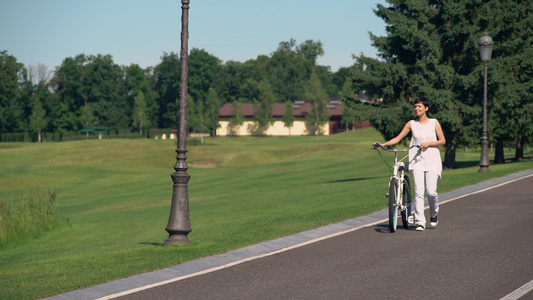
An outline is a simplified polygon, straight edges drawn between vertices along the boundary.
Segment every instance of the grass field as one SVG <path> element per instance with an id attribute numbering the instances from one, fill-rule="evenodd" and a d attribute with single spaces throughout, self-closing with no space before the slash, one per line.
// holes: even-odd
<path id="1" fill-rule="evenodd" d="M 190 217 L 192 228 L 189 245 L 163 247 L 162 243 L 169 236 L 164 229 L 168 221 L 173 184 L 170 175 L 174 172 L 176 140 L 99 140 L 36 144 L 22 143 L 0 143 L 0 201 L 11 201 L 35 188 L 57 191 L 57 212 L 68 223 L 32 241 L 0 247 L 0 299 L 32 299 L 52 295 L 170 266 L 367 214 L 385 208 L 389 171 L 377 153 L 369 150 L 371 141 L 382 141 L 380 136 L 374 129 L 362 129 L 332 136 L 308 137 L 241 137 L 207 138 L 203 145 L 197 140 L 189 140 L 188 147 Z M 444 171 L 438 191 L 442 193 L 493 178 L 533 168 L 533 161 L 490 165 L 491 172 L 478 173 L 479 151 L 457 151 L 457 161 L 462 168 Z"/>

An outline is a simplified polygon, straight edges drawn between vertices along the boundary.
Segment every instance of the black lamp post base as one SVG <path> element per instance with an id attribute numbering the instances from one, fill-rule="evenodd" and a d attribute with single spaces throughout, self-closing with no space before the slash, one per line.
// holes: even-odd
<path id="1" fill-rule="evenodd" d="M 173 234 L 168 237 L 163 244 L 165 246 L 176 244 L 183 245 L 189 244 L 191 243 L 186 234 Z"/>
<path id="2" fill-rule="evenodd" d="M 484 129 L 482 134 L 481 147 L 481 155 L 480 162 L 479 164 L 480 168 L 477 172 L 485 172 L 489 171 L 490 161 L 489 162 L 489 157 L 488 144 L 489 144 L 486 133 L 486 130 Z M 484 128 L 486 128 L 486 126 L 484 123 Z"/>

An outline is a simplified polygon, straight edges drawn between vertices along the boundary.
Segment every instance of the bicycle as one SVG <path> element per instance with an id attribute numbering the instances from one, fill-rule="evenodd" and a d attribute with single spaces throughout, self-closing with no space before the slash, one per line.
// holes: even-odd
<path id="1" fill-rule="evenodd" d="M 391 233 L 395 232 L 397 228 L 397 219 L 398 215 L 401 215 L 402 222 L 404 229 L 409 229 L 409 223 L 412 210 L 411 208 L 412 202 L 410 181 L 408 175 L 404 174 L 407 169 L 408 171 L 408 162 L 402 162 L 409 156 L 407 155 L 398 161 L 398 153 L 408 151 L 415 147 L 419 148 L 419 145 L 414 145 L 406 149 L 400 150 L 393 150 L 385 148 L 379 144 L 377 144 L 370 150 L 377 150 L 383 160 L 392 172 L 389 182 L 389 192 L 387 195 L 389 205 L 388 209 L 389 213 L 389 228 Z M 392 168 L 383 157 L 379 151 L 378 147 L 379 147 L 388 152 L 395 152 L 394 164 Z"/>

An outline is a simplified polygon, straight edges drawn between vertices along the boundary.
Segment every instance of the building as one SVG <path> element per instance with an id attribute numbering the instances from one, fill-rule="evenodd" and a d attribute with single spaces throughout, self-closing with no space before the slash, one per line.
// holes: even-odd
<path id="1" fill-rule="evenodd" d="M 286 103 L 275 103 L 273 106 L 273 116 L 275 120 L 274 124 L 263 132 L 264 135 L 277 136 L 302 135 L 308 135 L 306 127 L 306 116 L 312 105 L 306 101 L 294 101 L 293 106 L 294 123 L 291 128 L 285 127 L 282 118 L 286 111 Z M 249 103 L 242 103 L 241 106 L 244 123 L 236 128 L 230 128 L 230 120 L 232 119 L 233 103 L 226 103 L 219 109 L 219 122 L 220 126 L 216 131 L 217 136 L 241 136 L 254 135 L 253 130 L 255 123 L 253 108 L 253 104 Z M 329 100 L 326 106 L 330 115 L 329 122 L 321 128 L 321 132 L 325 135 L 337 133 L 356 128 L 371 127 L 368 122 L 346 125 L 342 123 L 342 116 L 344 105 L 338 97 Z"/>

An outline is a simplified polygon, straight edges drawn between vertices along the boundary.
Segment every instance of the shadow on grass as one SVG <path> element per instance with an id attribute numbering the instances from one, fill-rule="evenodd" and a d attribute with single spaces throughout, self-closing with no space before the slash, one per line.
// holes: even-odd
<path id="1" fill-rule="evenodd" d="M 456 164 L 456 169 L 467 168 L 479 165 L 479 161 L 456 161 L 455 166 Z"/>
<path id="2" fill-rule="evenodd" d="M 381 177 L 364 177 L 360 178 L 351 178 L 335 180 L 326 182 L 327 183 L 334 183 L 351 182 L 366 180 L 373 179 L 383 178 Z"/>
<path id="3" fill-rule="evenodd" d="M 456 169 L 467 168 L 477 166 L 479 165 L 479 160 L 475 160 L 477 161 L 456 161 Z M 505 159 L 505 163 L 515 163 L 520 162 L 529 161 L 533 160 L 533 157 L 527 157 L 517 160 L 513 157 L 514 158 L 507 158 Z M 490 159 L 490 165 L 495 165 L 494 160 Z"/>
<path id="4" fill-rule="evenodd" d="M 162 242 L 158 243 L 154 242 L 142 242 L 138 244 L 144 245 L 159 246 L 163 246 L 163 243 Z"/>

